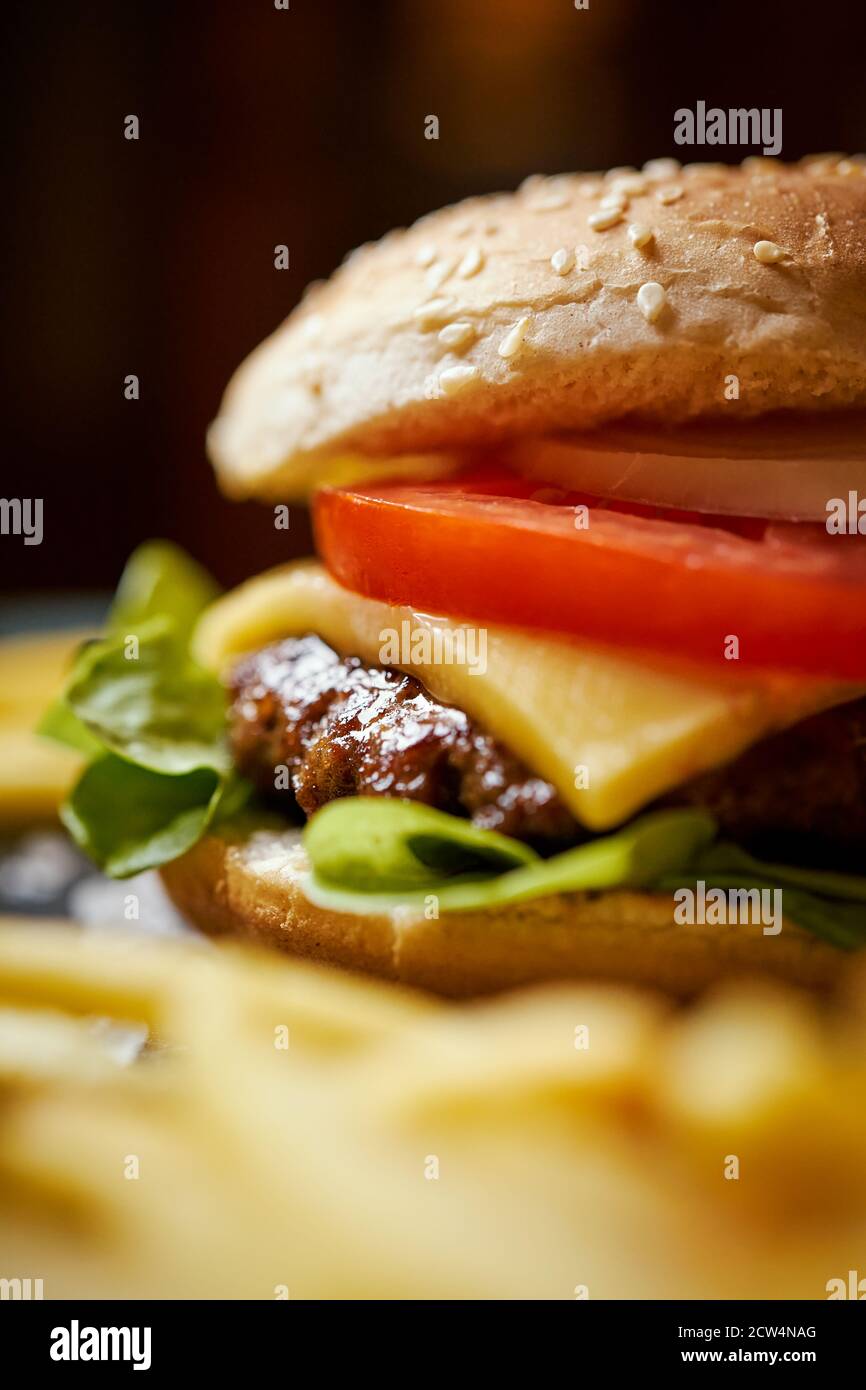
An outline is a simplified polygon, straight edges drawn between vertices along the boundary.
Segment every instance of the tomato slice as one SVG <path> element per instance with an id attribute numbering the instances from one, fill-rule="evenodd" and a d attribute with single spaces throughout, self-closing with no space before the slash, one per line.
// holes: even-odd
<path id="1" fill-rule="evenodd" d="M 358 594 L 448 617 L 539 629 L 625 648 L 638 648 L 732 668 L 730 637 L 738 638 L 739 669 L 763 667 L 858 680 L 866 679 L 866 537 L 829 535 L 822 525 L 676 512 L 542 487 L 536 482 L 488 469 L 467 476 L 424 484 L 383 484 L 322 490 L 314 500 L 314 523 L 319 554 L 336 580 Z"/>

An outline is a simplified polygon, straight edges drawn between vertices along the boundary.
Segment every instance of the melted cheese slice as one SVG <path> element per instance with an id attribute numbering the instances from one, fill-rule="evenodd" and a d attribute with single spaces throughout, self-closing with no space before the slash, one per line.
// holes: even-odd
<path id="1" fill-rule="evenodd" d="M 193 645 L 201 664 L 220 673 L 238 656 L 283 637 L 315 633 L 342 655 L 356 655 L 369 665 L 395 665 L 417 676 L 435 698 L 463 709 L 555 787 L 580 823 L 593 830 L 606 830 L 627 819 L 647 803 L 700 772 L 727 761 L 764 736 L 820 710 L 856 697 L 864 687 L 779 674 L 743 677 L 734 666 L 712 675 L 640 655 L 520 630 L 486 626 L 486 671 L 475 671 L 469 666 L 413 658 L 411 647 L 398 662 L 382 646 L 407 621 L 412 636 L 425 631 L 430 637 L 412 644 L 433 654 L 454 647 L 454 631 L 469 626 L 368 599 L 340 587 L 316 562 L 301 562 L 266 573 L 215 602 L 202 616 Z"/>

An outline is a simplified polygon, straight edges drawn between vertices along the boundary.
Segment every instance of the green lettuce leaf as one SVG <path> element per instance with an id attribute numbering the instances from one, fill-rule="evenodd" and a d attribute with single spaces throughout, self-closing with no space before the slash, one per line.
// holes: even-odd
<path id="1" fill-rule="evenodd" d="M 400 906 L 423 907 L 426 897 L 436 895 L 440 911 L 475 910 L 567 892 L 632 887 L 667 893 L 703 879 L 708 888 L 782 888 L 785 916 L 840 949 L 866 948 L 866 877 L 760 862 L 733 844 L 714 841 L 715 824 L 707 814 L 689 809 L 646 814 L 622 830 L 545 860 L 518 842 L 474 828 L 469 823 L 409 801 L 349 797 L 322 808 L 307 825 L 303 840 L 312 866 L 306 889 L 313 900 L 335 910 L 364 913 Z"/>
<path id="2" fill-rule="evenodd" d="M 185 773 L 204 766 L 226 773 L 231 765 L 223 738 L 226 702 L 221 684 L 189 658 L 185 637 L 180 636 L 171 618 L 155 617 L 140 625 L 137 633 L 130 636 L 115 636 L 87 645 L 80 654 L 65 692 L 66 703 L 90 736 L 121 757 L 153 770 L 169 774 Z"/>
<path id="3" fill-rule="evenodd" d="M 397 905 L 422 906 L 427 895 L 436 894 L 441 911 L 481 909 L 562 892 L 602 890 L 620 886 L 647 887 L 664 874 L 688 865 L 715 835 L 715 823 L 707 814 L 692 809 L 655 812 L 641 818 L 622 830 L 544 861 L 525 845 L 417 803 L 395 799 L 345 798 L 323 807 L 308 824 L 303 841 L 312 866 L 307 889 L 314 901 L 347 911 L 370 911 Z"/>
<path id="4" fill-rule="evenodd" d="M 100 741 L 91 734 L 68 705 L 64 697 L 60 697 L 53 702 L 43 714 L 35 729 L 39 734 L 89 757 L 97 756 L 103 750 Z"/>
<path id="5" fill-rule="evenodd" d="M 522 843 L 420 803 L 396 798 L 350 798 L 337 799 L 324 807 L 309 821 L 303 840 L 319 880 L 354 891 L 401 894 L 452 877 L 483 878 L 538 861 L 534 851 Z"/>
<path id="6" fill-rule="evenodd" d="M 84 753 L 91 759 L 61 811 L 62 819 L 80 847 L 111 876 L 122 877 L 165 863 L 188 850 L 218 817 L 224 817 L 241 806 L 250 789 L 233 770 L 225 736 L 226 700 L 220 681 L 193 662 L 188 647 L 196 617 L 219 591 L 208 575 L 178 548 L 166 542 L 151 542 L 138 549 L 129 560 L 107 619 L 105 637 L 86 643 L 78 652 L 63 696 L 44 714 L 39 731 Z"/>
<path id="7" fill-rule="evenodd" d="M 155 617 L 171 617 L 178 638 L 187 644 L 199 615 L 220 593 L 219 587 L 206 570 L 172 542 L 154 540 L 140 545 L 129 559 L 120 580 L 107 622 L 107 633 L 115 635 L 136 632 L 142 624 Z"/>
<path id="8" fill-rule="evenodd" d="M 77 843 L 109 876 L 123 878 L 160 865 L 184 853 L 202 837 L 211 822 L 224 791 L 223 782 L 215 772 L 204 768 L 169 777 L 108 753 L 89 764 L 61 809 L 61 819 Z"/>
<path id="9" fill-rule="evenodd" d="M 163 617 L 171 620 L 178 640 L 186 646 L 198 615 L 219 593 L 218 587 L 207 571 L 177 546 L 167 541 L 155 540 L 144 543 L 133 552 L 124 569 L 105 623 L 105 639 L 136 635 L 150 619 Z M 102 750 L 101 742 L 89 732 L 64 695 L 53 702 L 43 714 L 36 728 L 38 733 L 90 757 L 98 755 Z M 90 648 L 101 643 L 86 642 L 79 651 L 78 660 L 83 660 Z"/>
<path id="10" fill-rule="evenodd" d="M 866 948 L 866 877 L 759 861 L 736 845 L 726 842 L 718 842 L 696 857 L 690 872 L 690 881 L 702 880 L 708 889 L 781 889 L 783 915 L 808 931 L 840 949 L 853 950 Z M 689 886 L 667 874 L 659 883 L 659 887 L 673 889 Z"/>
<path id="11" fill-rule="evenodd" d="M 866 877 L 760 861 L 736 845 L 725 841 L 720 841 L 713 845 L 700 856 L 696 864 L 701 876 L 721 873 L 751 875 L 771 880 L 778 886 L 800 888 L 826 898 L 866 903 Z"/>

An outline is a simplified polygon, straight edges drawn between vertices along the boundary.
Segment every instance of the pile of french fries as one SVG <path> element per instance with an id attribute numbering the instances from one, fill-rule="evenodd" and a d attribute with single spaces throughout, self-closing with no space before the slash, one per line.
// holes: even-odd
<path id="1" fill-rule="evenodd" d="M 28 635 L 0 640 L 0 829 L 53 818 L 58 805 L 77 777 L 83 760 L 68 749 L 40 737 L 35 730 L 41 715 L 60 690 L 76 649 L 89 634 L 82 630 L 41 635 Z"/>
<path id="2" fill-rule="evenodd" d="M 552 986 L 461 1007 L 242 948 L 79 931 L 72 927 L 15 923 L 0 928 L 0 1278 L 43 1280 L 44 1297 L 245 1298 L 827 1298 L 831 1282 L 866 1272 L 866 977 L 856 970 L 831 1008 L 778 986 L 733 985 L 684 1012 L 645 994 L 598 986 Z M 147 1041 L 133 1062 L 122 1058 L 107 1023 L 147 1027 Z"/>

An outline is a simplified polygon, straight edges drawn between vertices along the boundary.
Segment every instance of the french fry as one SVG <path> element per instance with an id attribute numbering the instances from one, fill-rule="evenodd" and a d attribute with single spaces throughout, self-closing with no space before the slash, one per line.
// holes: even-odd
<path id="1" fill-rule="evenodd" d="M 104 1080 L 111 1074 L 113 1065 L 97 1038 L 84 1022 L 57 1011 L 0 1008 L 0 1084 L 9 1085 L 17 1081 L 22 1083 L 67 1081 L 75 1083 Z"/>
<path id="2" fill-rule="evenodd" d="M 0 640 L 0 824 L 25 823 L 51 817 L 75 779 L 83 761 L 79 755 L 36 734 L 35 729 L 41 714 L 61 689 L 64 677 L 77 647 L 91 634 L 82 630 L 43 635 L 30 635 Z"/>
<path id="3" fill-rule="evenodd" d="M 683 1014 L 655 997 L 607 987 L 553 986 L 470 1006 L 443 1004 L 312 966 L 238 949 L 28 926 L 0 929 L 0 1239 L 5 1271 L 40 1271 L 48 1297 L 455 1298 L 691 1297 L 825 1297 L 826 1281 L 866 1260 L 866 1151 L 862 1131 L 866 1076 L 863 978 L 851 981 L 848 1003 L 828 1019 L 792 990 L 733 988 Z M 92 1025 L 92 1016 L 148 1021 L 152 1043 L 126 1067 L 111 1058 Z M 725 1181 L 722 1159 L 734 1151 L 743 1159 L 740 1181 Z"/>
<path id="4" fill-rule="evenodd" d="M 192 939 L 170 944 L 133 934 L 82 933 L 70 924 L 0 917 L 0 1001 L 63 1008 L 74 1014 L 106 1015 L 120 1020 L 161 1024 L 168 1010 L 172 981 L 188 961 L 191 971 L 194 961 L 209 954 L 209 947 Z"/>

